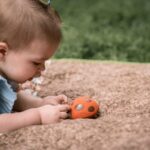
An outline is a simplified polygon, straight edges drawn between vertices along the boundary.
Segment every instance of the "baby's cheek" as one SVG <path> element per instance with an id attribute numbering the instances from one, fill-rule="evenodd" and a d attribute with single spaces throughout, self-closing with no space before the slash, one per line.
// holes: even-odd
<path id="1" fill-rule="evenodd" d="M 28 67 L 22 67 L 22 68 L 18 70 L 18 78 L 20 78 L 22 80 L 27 80 L 33 77 L 35 72 L 34 71 L 34 70 Z"/>

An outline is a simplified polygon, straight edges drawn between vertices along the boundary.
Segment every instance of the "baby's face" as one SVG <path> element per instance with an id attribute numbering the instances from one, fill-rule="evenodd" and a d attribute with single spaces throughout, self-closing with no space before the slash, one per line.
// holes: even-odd
<path id="1" fill-rule="evenodd" d="M 30 46 L 25 48 L 21 50 L 15 51 L 11 50 L 10 52 L 9 50 L 5 59 L 3 70 L 4 74 L 10 79 L 19 83 L 22 83 L 28 80 L 30 80 L 34 77 L 40 76 L 42 71 L 45 69 L 45 61 L 51 57 L 57 49 L 58 45 L 50 44 L 46 43 L 48 42 L 42 42 L 37 40 L 33 42 L 32 42 Z"/>

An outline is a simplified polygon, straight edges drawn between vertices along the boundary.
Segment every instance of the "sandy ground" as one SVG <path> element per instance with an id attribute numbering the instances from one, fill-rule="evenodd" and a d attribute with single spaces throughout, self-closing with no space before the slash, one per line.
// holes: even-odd
<path id="1" fill-rule="evenodd" d="M 88 119 L 66 120 L 60 123 L 42 126 L 34 126 L 20 129 L 10 133 L 0 135 L 0 150 L 43 150 L 47 149 L 52 150 L 103 150 L 150 150 L 150 64 L 129 64 L 107 63 L 74 62 L 58 61 L 53 61 L 47 68 L 47 72 L 44 78 L 42 89 L 40 93 L 41 96 L 64 94 L 68 96 L 70 101 L 79 96 L 88 95 L 100 101 L 101 107 L 101 116 L 96 119 Z"/>

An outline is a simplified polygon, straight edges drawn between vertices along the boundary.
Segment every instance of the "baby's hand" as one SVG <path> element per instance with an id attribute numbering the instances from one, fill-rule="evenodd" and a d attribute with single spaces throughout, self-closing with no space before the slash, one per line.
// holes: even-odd
<path id="1" fill-rule="evenodd" d="M 47 124 L 59 122 L 63 119 L 66 119 L 68 117 L 68 113 L 67 113 L 70 109 L 69 105 L 65 104 L 61 104 L 63 105 L 58 105 L 54 106 L 50 105 L 47 105 L 37 108 L 38 110 L 41 122 L 41 124 Z"/>
<path id="2" fill-rule="evenodd" d="M 48 96 L 44 98 L 43 97 L 42 105 L 45 105 L 49 104 L 54 105 L 63 104 L 67 104 L 68 102 L 67 97 L 64 95 L 59 95 L 57 96 Z"/>

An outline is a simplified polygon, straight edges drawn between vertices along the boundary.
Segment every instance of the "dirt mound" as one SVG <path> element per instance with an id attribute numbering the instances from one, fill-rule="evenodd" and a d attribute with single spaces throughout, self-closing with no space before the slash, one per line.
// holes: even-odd
<path id="1" fill-rule="evenodd" d="M 11 149 L 20 150 L 42 149 L 61 150 L 68 150 L 66 149 L 75 150 L 126 150 L 149 150 L 150 146 L 150 64 L 134 64 L 100 63 L 53 61 L 47 68 L 47 72 L 44 78 L 42 89 L 40 93 L 41 96 L 63 94 L 67 95 L 70 101 L 79 96 L 88 95 L 100 101 L 101 107 L 101 116 L 96 119 L 88 119 L 66 120 L 60 123 L 42 126 L 34 126 L 21 129 L 10 133 L 4 134 L 0 136 L 0 150 L 13 150 Z"/>

